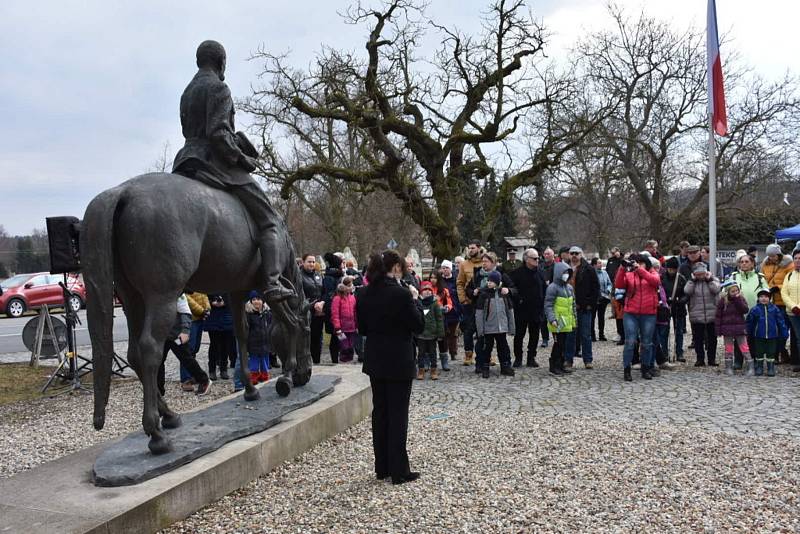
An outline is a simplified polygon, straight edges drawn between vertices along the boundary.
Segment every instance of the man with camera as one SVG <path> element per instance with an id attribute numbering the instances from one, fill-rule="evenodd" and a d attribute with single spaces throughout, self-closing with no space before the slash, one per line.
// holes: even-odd
<path id="1" fill-rule="evenodd" d="M 624 311 L 623 322 L 625 333 L 625 344 L 623 352 L 624 381 L 632 381 L 631 369 L 636 342 L 640 342 L 641 368 L 641 375 L 643 379 L 650 380 L 653 376 L 650 371 L 653 365 L 653 344 L 655 331 L 657 310 L 659 298 L 658 291 L 660 280 L 659 274 L 650 269 L 649 259 L 638 254 L 632 254 L 629 259 L 622 262 L 622 266 L 617 272 L 614 286 L 624 298 Z"/>

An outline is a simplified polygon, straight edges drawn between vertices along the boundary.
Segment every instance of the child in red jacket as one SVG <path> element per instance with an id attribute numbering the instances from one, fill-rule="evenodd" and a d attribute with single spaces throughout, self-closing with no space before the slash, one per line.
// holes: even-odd
<path id="1" fill-rule="evenodd" d="M 331 306 L 331 320 L 334 330 L 333 334 L 339 339 L 340 345 L 340 352 L 339 361 L 344 362 L 348 362 L 352 361 L 354 353 L 354 349 L 357 338 L 356 301 L 354 294 L 353 278 L 349 276 L 345 276 L 337 288 L 337 292 L 332 301 Z"/>

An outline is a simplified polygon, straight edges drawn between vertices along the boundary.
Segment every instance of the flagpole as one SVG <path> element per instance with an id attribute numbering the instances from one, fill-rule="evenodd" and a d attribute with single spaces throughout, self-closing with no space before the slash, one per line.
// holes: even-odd
<path id="1" fill-rule="evenodd" d="M 708 208 L 709 234 L 709 271 L 716 276 L 717 232 L 716 207 L 716 189 L 717 185 L 716 176 L 714 128 L 713 123 L 713 110 L 709 115 L 708 167 L 708 200 L 709 204 Z"/>

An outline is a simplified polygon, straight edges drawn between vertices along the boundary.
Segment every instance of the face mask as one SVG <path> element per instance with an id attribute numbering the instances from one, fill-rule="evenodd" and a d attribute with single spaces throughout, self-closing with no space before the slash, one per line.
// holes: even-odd
<path id="1" fill-rule="evenodd" d="M 568 282 L 570 278 L 570 277 L 569 273 L 566 273 L 562 274 L 561 278 L 564 282 Z"/>

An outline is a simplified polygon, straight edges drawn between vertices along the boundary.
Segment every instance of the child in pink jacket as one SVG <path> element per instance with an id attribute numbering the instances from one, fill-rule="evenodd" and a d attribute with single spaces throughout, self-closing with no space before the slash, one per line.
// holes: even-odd
<path id="1" fill-rule="evenodd" d="M 353 278 L 349 276 L 345 276 L 337 287 L 337 291 L 331 303 L 331 320 L 334 330 L 334 335 L 338 337 L 340 344 L 340 355 L 339 360 L 342 362 L 348 362 L 352 361 L 354 353 L 354 345 L 357 339 L 356 300 L 354 293 Z"/>

